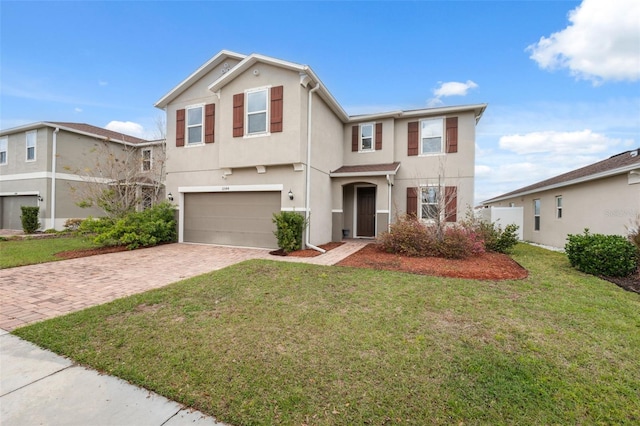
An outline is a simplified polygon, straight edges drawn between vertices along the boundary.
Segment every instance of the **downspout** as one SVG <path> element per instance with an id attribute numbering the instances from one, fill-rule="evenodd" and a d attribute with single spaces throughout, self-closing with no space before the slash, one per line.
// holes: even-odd
<path id="1" fill-rule="evenodd" d="M 56 198 L 56 177 L 57 155 L 57 135 L 60 129 L 56 128 L 53 133 L 52 154 L 52 167 L 51 190 L 51 222 L 50 227 L 55 229 L 55 220 Z"/>
<path id="2" fill-rule="evenodd" d="M 391 218 L 391 201 L 392 199 L 391 192 L 393 184 L 391 182 L 390 175 L 386 174 L 386 178 L 388 185 L 388 224 L 387 231 L 390 232 Z"/>
<path id="3" fill-rule="evenodd" d="M 311 139 L 312 117 L 312 94 L 320 88 L 320 83 L 317 83 L 315 87 L 309 91 L 308 102 L 307 140 L 307 153 L 306 176 L 305 207 L 305 221 L 307 225 L 305 229 L 305 246 L 325 254 L 326 250 L 315 246 L 310 243 L 310 207 L 311 169 L 310 165 L 311 159 Z"/>

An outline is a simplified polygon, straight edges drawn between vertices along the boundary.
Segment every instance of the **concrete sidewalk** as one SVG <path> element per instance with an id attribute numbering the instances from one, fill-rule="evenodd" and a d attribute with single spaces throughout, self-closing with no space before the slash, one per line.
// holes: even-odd
<path id="1" fill-rule="evenodd" d="M 2 361 L 0 367 L 0 421 L 3 426 L 46 425 L 108 425 L 119 426 L 136 425 L 170 426 L 191 425 L 206 426 L 223 425 L 214 419 L 199 412 L 184 409 L 180 404 L 111 376 L 107 376 L 74 364 L 69 360 L 9 334 L 5 331 L 0 331 L 0 350 Z"/>

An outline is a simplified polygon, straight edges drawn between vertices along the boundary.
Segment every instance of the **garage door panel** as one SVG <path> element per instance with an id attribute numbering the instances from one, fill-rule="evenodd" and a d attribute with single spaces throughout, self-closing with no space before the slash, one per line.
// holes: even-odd
<path id="1" fill-rule="evenodd" d="M 37 206 L 37 196 L 5 196 L 0 197 L 1 207 L 1 219 L 0 228 L 3 229 L 22 230 L 21 213 L 22 215 L 21 206 Z"/>
<path id="2" fill-rule="evenodd" d="M 281 192 L 240 192 L 238 193 L 187 193 L 184 197 L 184 215 L 183 238 L 184 242 L 194 242 L 229 245 L 273 248 L 277 247 L 277 242 L 273 233 L 275 226 L 272 221 L 273 213 L 280 213 Z"/>

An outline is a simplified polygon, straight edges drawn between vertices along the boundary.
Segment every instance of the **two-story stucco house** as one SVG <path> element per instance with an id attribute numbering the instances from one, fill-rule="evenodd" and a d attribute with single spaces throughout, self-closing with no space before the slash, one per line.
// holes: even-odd
<path id="1" fill-rule="evenodd" d="M 155 105 L 167 112 L 167 162 L 166 191 L 179 207 L 179 241 L 260 247 L 276 247 L 272 213 L 294 210 L 308 217 L 304 244 L 309 247 L 349 237 L 375 237 L 387 229 L 395 218 L 407 212 L 416 214 L 427 222 L 437 211 L 449 221 L 456 221 L 473 201 L 474 182 L 475 128 L 487 104 L 391 112 L 354 116 L 347 114 L 310 67 L 258 54 L 244 55 L 222 50 L 160 99 Z M 444 197 L 448 200 L 445 212 L 433 206 Z"/>
<path id="2" fill-rule="evenodd" d="M 149 141 L 87 124 L 62 122 L 38 122 L 31 124 L 0 131 L 0 229 L 21 229 L 21 206 L 40 206 L 41 229 L 63 229 L 66 219 L 105 215 L 103 211 L 95 207 L 80 208 L 77 203 L 78 190 L 89 181 L 102 179 L 107 186 L 111 176 L 100 176 L 92 172 L 98 160 L 96 156 L 105 153 L 105 149 L 96 149 L 102 145 L 116 153 L 126 148 L 133 148 L 139 156 L 139 176 L 142 181 L 156 175 L 154 168 L 154 158 L 162 153 L 164 141 Z M 139 191 L 145 191 L 143 181 Z"/>
<path id="3" fill-rule="evenodd" d="M 518 207 L 522 209 L 523 237 L 527 241 L 560 248 L 565 246 L 568 234 L 581 234 L 586 227 L 593 233 L 627 235 L 640 216 L 640 148 L 617 154 L 597 162 L 490 199 L 483 202 L 484 207 Z"/>

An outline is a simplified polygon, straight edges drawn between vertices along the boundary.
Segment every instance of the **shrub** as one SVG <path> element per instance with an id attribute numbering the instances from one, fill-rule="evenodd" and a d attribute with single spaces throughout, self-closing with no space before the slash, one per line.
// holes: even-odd
<path id="1" fill-rule="evenodd" d="M 303 216 L 295 212 L 284 211 L 273 215 L 273 221 L 276 225 L 276 231 L 274 231 L 275 237 L 276 235 L 278 247 L 286 253 L 302 249 L 302 237 L 306 222 Z"/>
<path id="2" fill-rule="evenodd" d="M 636 271 L 638 266 L 638 255 L 635 246 L 625 238 L 619 235 L 590 234 L 586 228 L 583 235 L 568 235 L 565 250 L 571 265 L 581 271 L 592 275 L 618 277 L 628 276 Z"/>
<path id="3" fill-rule="evenodd" d="M 123 245 L 130 249 L 151 246 L 166 242 L 175 241 L 176 237 L 173 207 L 166 201 L 143 211 L 130 213 L 119 219 L 104 218 L 96 219 L 88 218 L 82 222 L 79 228 L 80 232 L 96 234 L 94 240 L 98 245 L 107 246 Z"/>
<path id="4" fill-rule="evenodd" d="M 628 236 L 629 241 L 636 246 L 636 248 L 640 256 L 640 214 L 636 216 L 635 221 L 632 221 L 631 226 L 627 226 Z"/>
<path id="5" fill-rule="evenodd" d="M 75 232 L 78 231 L 83 221 L 83 219 L 77 218 L 70 218 L 65 221 L 64 225 L 65 231 L 71 232 Z"/>
<path id="6" fill-rule="evenodd" d="M 445 229 L 443 239 L 437 245 L 438 256 L 453 259 L 461 259 L 469 257 L 473 255 L 481 255 L 485 250 L 483 242 L 479 239 L 477 234 L 472 230 L 458 226 L 454 226 Z"/>
<path id="7" fill-rule="evenodd" d="M 499 226 L 497 231 L 498 235 L 497 241 L 495 241 L 490 247 L 484 246 L 488 250 L 502 253 L 506 253 L 510 252 L 513 247 L 518 243 L 519 239 L 517 233 L 519 226 L 514 224 L 510 224 L 505 227 L 504 232 Z"/>
<path id="8" fill-rule="evenodd" d="M 36 232 L 40 226 L 39 220 L 39 207 L 35 206 L 21 206 L 22 216 L 21 214 L 21 219 L 23 230 L 26 234 L 32 234 Z"/>
<path id="9" fill-rule="evenodd" d="M 519 239 L 517 233 L 519 226 L 514 224 L 507 225 L 504 230 L 499 225 L 494 222 L 487 222 L 478 218 L 471 211 L 467 213 L 467 218 L 462 222 L 462 226 L 473 231 L 478 235 L 478 239 L 483 241 L 485 250 L 502 253 L 509 253 L 512 248 L 518 243 Z"/>

